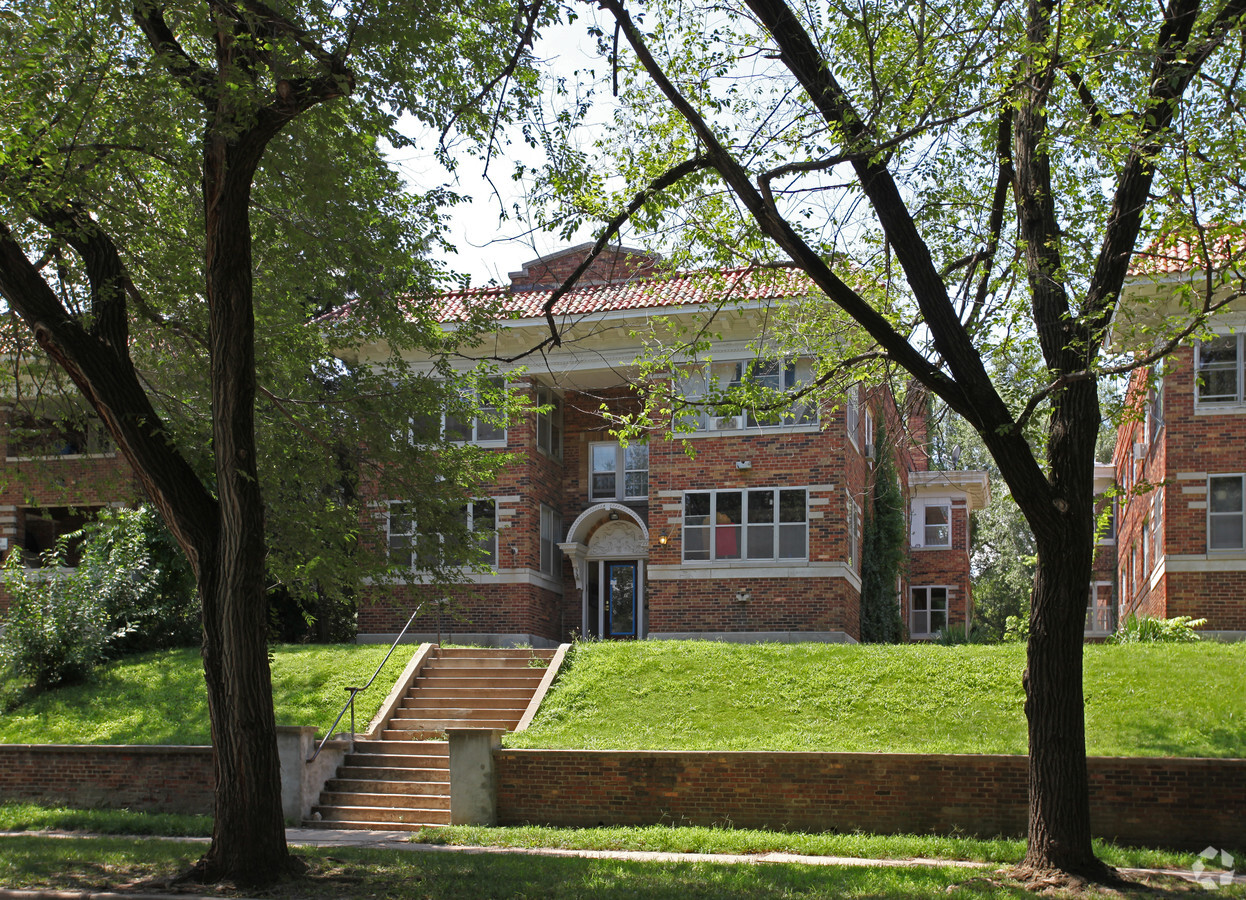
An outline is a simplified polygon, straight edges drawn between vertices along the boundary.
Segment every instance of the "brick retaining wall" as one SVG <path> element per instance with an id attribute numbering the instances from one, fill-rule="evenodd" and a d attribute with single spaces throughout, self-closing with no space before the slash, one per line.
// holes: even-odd
<path id="1" fill-rule="evenodd" d="M 68 745 L 0 745 L 0 801 L 25 801 L 85 808 L 94 807 L 123 808 L 140 811 L 210 814 L 213 807 L 213 770 L 210 746 Z"/>
<path id="2" fill-rule="evenodd" d="M 953 833 L 1024 836 L 1026 829 L 1027 760 L 1021 756 L 834 753 L 548 751 L 503 749 L 495 753 L 498 823 L 585 826 L 624 824 L 689 824 L 815 831 L 894 833 Z M 1191 848 L 1246 846 L 1246 761 L 1160 758 L 1090 758 L 1089 763 L 1093 832 L 1124 843 Z"/>

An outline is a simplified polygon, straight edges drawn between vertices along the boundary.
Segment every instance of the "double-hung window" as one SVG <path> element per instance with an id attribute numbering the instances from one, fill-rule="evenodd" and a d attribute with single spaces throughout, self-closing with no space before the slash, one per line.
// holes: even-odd
<path id="1" fill-rule="evenodd" d="M 1154 381 L 1148 395 L 1146 413 L 1146 429 L 1148 441 L 1153 444 L 1157 440 L 1159 432 L 1163 425 L 1164 387 L 1162 379 L 1157 377 Z"/>
<path id="2" fill-rule="evenodd" d="M 482 390 L 465 392 L 465 400 L 475 406 L 476 413 L 472 414 L 447 411 L 444 415 L 443 424 L 445 439 L 451 442 L 499 445 L 506 445 L 507 431 L 505 424 L 500 422 L 497 401 L 505 389 L 505 380 L 499 376 L 481 380 Z"/>
<path id="3" fill-rule="evenodd" d="M 784 404 L 778 395 L 795 392 L 811 379 L 809 360 L 753 360 L 713 363 L 686 376 L 681 385 L 682 394 L 690 407 L 683 417 L 684 424 L 697 431 L 740 430 L 759 427 L 787 427 L 816 423 L 815 407 L 804 399 Z M 773 393 L 769 402 L 756 408 L 736 406 L 726 401 L 714 406 L 710 398 L 728 401 L 727 395 L 748 385 L 755 385 Z"/>
<path id="4" fill-rule="evenodd" d="M 687 492 L 684 497 L 683 558 L 685 562 L 707 561 L 807 559 L 807 535 L 808 527 L 807 494 L 805 489 L 767 488 L 763 489 Z"/>
<path id="5" fill-rule="evenodd" d="M 950 548 L 952 543 L 951 538 L 951 505 L 946 501 L 915 503 L 912 536 L 912 543 L 914 547 L 937 548 Z"/>
<path id="6" fill-rule="evenodd" d="M 594 500 L 648 500 L 648 444 L 633 442 L 625 446 L 618 443 L 595 443 L 590 446 L 590 498 Z"/>
<path id="7" fill-rule="evenodd" d="M 443 536 L 434 532 L 418 531 L 414 513 L 414 505 L 407 501 L 391 501 L 388 505 L 387 528 L 387 547 L 390 560 L 396 567 L 421 569 L 435 566 L 444 544 Z M 491 499 L 469 501 L 458 508 L 458 516 L 474 539 L 478 549 L 478 555 L 469 562 L 486 563 L 491 567 L 497 566 L 496 503 Z"/>
<path id="8" fill-rule="evenodd" d="M 860 447 L 861 443 L 860 429 L 861 425 L 860 389 L 858 385 L 853 385 L 850 389 L 846 398 L 845 403 L 846 430 L 849 438 L 855 446 Z"/>
<path id="9" fill-rule="evenodd" d="M 1164 490 L 1162 486 L 1157 488 L 1152 503 L 1152 508 L 1149 523 L 1148 539 L 1150 544 L 1150 563 L 1152 570 L 1158 565 L 1161 557 L 1164 507 Z"/>
<path id="10" fill-rule="evenodd" d="M 543 503 L 540 506 L 540 555 L 539 566 L 542 573 L 551 577 L 559 577 L 561 573 L 561 561 L 558 544 L 562 535 L 562 519 L 560 513 Z"/>
<path id="11" fill-rule="evenodd" d="M 1208 505 L 1207 546 L 1209 551 L 1234 550 L 1246 549 L 1246 509 L 1244 505 L 1244 475 L 1221 475 L 1208 477 Z"/>
<path id="12" fill-rule="evenodd" d="M 1243 404 L 1243 335 L 1220 335 L 1196 345 L 1195 359 L 1196 381 L 1196 406 L 1214 406 L 1224 404 Z"/>
<path id="13" fill-rule="evenodd" d="M 536 402 L 539 409 L 536 416 L 537 447 L 540 452 L 556 459 L 561 459 L 563 451 L 563 400 L 553 389 L 544 385 L 538 385 L 536 391 Z"/>
<path id="14" fill-rule="evenodd" d="M 932 637 L 947 627 L 948 601 L 948 588 L 939 586 L 920 586 L 911 588 L 910 637 Z"/>

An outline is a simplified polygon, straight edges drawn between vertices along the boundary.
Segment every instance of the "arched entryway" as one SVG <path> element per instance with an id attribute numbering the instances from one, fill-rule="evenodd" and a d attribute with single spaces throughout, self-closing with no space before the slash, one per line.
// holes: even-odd
<path id="1" fill-rule="evenodd" d="M 586 510 L 570 527 L 567 541 L 559 546 L 571 559 L 582 598 L 581 632 L 587 637 L 624 640 L 644 637 L 647 631 L 645 600 L 645 566 L 647 561 L 649 537 L 645 523 L 633 510 L 619 503 L 604 503 Z"/>

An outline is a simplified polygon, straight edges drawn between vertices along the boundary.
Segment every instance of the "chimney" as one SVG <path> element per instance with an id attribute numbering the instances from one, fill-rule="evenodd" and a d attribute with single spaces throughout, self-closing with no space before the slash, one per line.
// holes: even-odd
<path id="1" fill-rule="evenodd" d="M 583 285 L 618 283 L 649 278 L 661 270 L 661 255 L 637 249 L 620 246 L 608 246 L 596 258 L 576 284 Z M 591 251 L 594 243 L 585 243 L 524 263 L 520 271 L 509 273 L 512 289 L 516 291 L 544 289 L 552 290 L 564 283 Z"/>

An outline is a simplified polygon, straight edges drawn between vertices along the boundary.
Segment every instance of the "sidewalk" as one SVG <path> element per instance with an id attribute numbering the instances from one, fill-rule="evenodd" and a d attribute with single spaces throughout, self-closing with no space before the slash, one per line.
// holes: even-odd
<path id="1" fill-rule="evenodd" d="M 812 866 L 833 866 L 891 868 L 929 867 L 985 870 L 1001 868 L 999 864 L 968 861 L 919 858 L 897 859 L 879 859 L 802 855 L 777 852 L 754 854 L 728 854 L 617 850 L 589 850 L 554 848 L 512 848 L 413 843 L 408 840 L 411 832 L 291 828 L 286 831 L 288 844 L 295 847 L 355 847 L 409 852 L 516 855 L 622 860 L 660 863 L 705 862 L 724 864 L 796 864 Z M 69 891 L 33 891 L 0 889 L 0 900 L 123 900 L 140 896 L 147 900 L 198 900 L 187 893 L 174 895 Z M 1183 870 L 1119 868 L 1123 876 L 1167 875 L 1195 882 L 1194 872 Z M 37 836 L 69 839 L 103 837 L 95 834 L 79 832 L 26 832 L 0 832 L 0 837 Z M 201 837 L 143 837 L 149 839 L 207 844 L 208 839 Z M 1246 885 L 1246 874 L 1238 874 L 1232 880 L 1233 885 Z"/>

